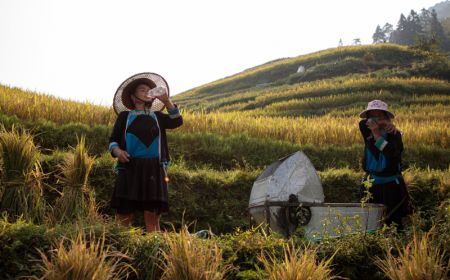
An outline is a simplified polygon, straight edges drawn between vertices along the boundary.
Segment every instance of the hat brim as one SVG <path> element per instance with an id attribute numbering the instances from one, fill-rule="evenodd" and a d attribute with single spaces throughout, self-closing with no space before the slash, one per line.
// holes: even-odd
<path id="1" fill-rule="evenodd" d="M 167 89 L 167 93 L 169 96 L 169 87 L 167 81 L 163 77 L 158 74 L 149 72 L 145 72 L 136 74 L 126 79 L 118 88 L 114 96 L 113 103 L 113 108 L 117 115 L 124 111 L 129 111 L 134 109 L 134 105 L 131 99 L 131 95 L 134 91 L 135 87 L 140 84 L 146 84 L 152 88 L 160 86 Z M 163 110 L 165 106 L 159 99 L 155 99 L 151 106 L 150 111 L 159 111 Z"/>
<path id="2" fill-rule="evenodd" d="M 367 117 L 367 113 L 370 111 L 374 110 L 378 110 L 386 112 L 391 119 L 395 118 L 395 115 L 389 111 L 381 109 L 372 109 L 368 110 L 365 110 L 359 114 L 360 118 L 366 119 Z"/>

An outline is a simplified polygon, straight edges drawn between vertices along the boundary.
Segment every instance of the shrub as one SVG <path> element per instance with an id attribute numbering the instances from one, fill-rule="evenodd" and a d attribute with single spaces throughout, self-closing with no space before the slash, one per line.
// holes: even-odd
<path id="1" fill-rule="evenodd" d="M 129 279 L 140 279 L 153 280 L 160 279 L 163 272 L 161 267 L 162 253 L 165 247 L 165 240 L 161 233 L 155 232 L 144 234 L 142 230 L 137 230 L 132 228 L 125 233 L 121 233 L 122 245 L 122 251 L 127 251 L 131 259 L 130 264 L 136 269 L 136 274 L 130 275 Z"/>
<path id="2" fill-rule="evenodd" d="M 36 248 L 38 248 L 42 251 L 50 250 L 53 240 L 55 232 L 53 231 L 48 231 L 45 225 L 36 225 L 22 219 L 19 219 L 12 223 L 4 216 L 0 221 L 0 279 L 15 279 L 20 276 L 35 275 L 41 275 L 41 271 L 38 264 L 35 260 L 40 257 Z"/>
<path id="3" fill-rule="evenodd" d="M 226 263 L 231 263 L 236 269 L 230 272 L 229 278 L 234 279 L 244 279 L 248 280 L 253 279 L 260 279 L 258 271 L 260 266 L 262 265 L 258 257 L 262 251 L 273 256 L 282 257 L 285 239 L 275 233 L 268 234 L 260 227 L 256 227 L 245 231 L 238 228 L 234 232 L 223 235 L 218 241 L 223 250 Z"/>
<path id="4" fill-rule="evenodd" d="M 335 274 L 343 277 L 347 277 L 351 279 L 357 279 L 378 280 L 385 279 L 384 275 L 376 265 L 373 258 L 377 256 L 382 256 L 392 240 L 395 240 L 397 237 L 389 232 L 380 232 L 373 234 L 360 233 L 344 236 L 339 238 L 323 240 L 320 244 L 317 244 L 318 259 L 327 259 L 333 256 L 332 264 L 331 265 Z"/>

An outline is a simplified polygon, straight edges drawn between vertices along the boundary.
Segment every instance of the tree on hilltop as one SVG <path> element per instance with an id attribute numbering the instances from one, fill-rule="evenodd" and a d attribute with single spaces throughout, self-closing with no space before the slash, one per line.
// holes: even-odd
<path id="1" fill-rule="evenodd" d="M 430 19 L 429 24 L 430 35 L 431 35 L 435 36 L 440 48 L 446 50 L 450 50 L 450 46 L 449 41 L 446 35 L 443 27 L 439 20 L 438 20 L 436 11 L 432 10 Z"/>
<path id="2" fill-rule="evenodd" d="M 389 24 L 391 23 L 387 23 L 383 26 L 382 31 L 383 32 L 384 32 L 386 39 L 385 43 L 389 41 L 393 31 L 393 25 Z"/>
<path id="3" fill-rule="evenodd" d="M 395 30 L 391 24 L 387 23 L 382 27 L 378 24 L 372 37 L 374 44 L 389 42 L 392 43 L 417 47 L 421 49 L 433 49 L 435 44 L 437 44 L 438 48 L 445 51 L 450 51 L 450 17 L 440 21 L 438 12 L 434 9 L 426 9 L 424 8 L 418 13 L 412 9 L 407 17 L 403 14 L 401 14 Z M 450 1 L 448 1 L 449 5 L 448 6 L 450 10 Z M 433 6 L 437 7 L 438 5 Z"/>
<path id="4" fill-rule="evenodd" d="M 422 37 L 425 35 L 423 30 L 422 23 L 418 14 L 413 10 L 411 10 L 410 14 L 407 19 L 406 24 L 406 28 L 405 32 L 406 32 L 407 45 L 414 45 L 418 38 Z"/>
<path id="5" fill-rule="evenodd" d="M 381 25 L 377 25 L 375 32 L 372 37 L 373 38 L 373 42 L 374 44 L 385 43 L 386 41 L 386 34 L 385 34 L 380 26 Z"/>
<path id="6" fill-rule="evenodd" d="M 393 31 L 390 42 L 392 43 L 401 44 L 405 45 L 407 41 L 406 39 L 407 21 L 406 17 L 402 14 L 401 14 L 400 18 L 397 24 L 397 26 L 395 31 Z"/>
<path id="7" fill-rule="evenodd" d="M 393 27 L 391 24 L 387 23 L 381 28 L 380 25 L 377 25 L 376 30 L 372 37 L 373 38 L 373 42 L 374 44 L 385 43 L 389 41 L 391 37 L 393 31 Z"/>

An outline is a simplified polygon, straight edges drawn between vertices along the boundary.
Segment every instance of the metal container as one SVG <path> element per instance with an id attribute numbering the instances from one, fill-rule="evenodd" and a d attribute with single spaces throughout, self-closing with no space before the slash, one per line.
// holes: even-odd
<path id="1" fill-rule="evenodd" d="M 370 232 L 375 230 L 380 227 L 385 209 L 384 205 L 378 204 L 366 203 L 363 208 L 360 203 L 323 203 L 325 204 L 310 207 L 311 211 L 311 218 L 308 224 L 304 228 L 305 236 L 311 239 L 319 239 L 323 237 L 336 237 L 357 232 Z"/>
<path id="2" fill-rule="evenodd" d="M 384 209 L 384 205 L 366 203 L 363 208 L 361 203 L 324 203 L 324 194 L 320 179 L 313 165 L 303 152 L 299 151 L 279 160 L 267 167 L 254 183 L 249 200 L 249 212 L 252 224 L 257 225 L 261 224 L 266 227 L 287 237 L 297 230 L 299 226 L 303 227 L 305 236 L 311 239 L 319 239 L 325 237 L 335 237 L 360 231 L 374 231 L 381 225 Z"/>

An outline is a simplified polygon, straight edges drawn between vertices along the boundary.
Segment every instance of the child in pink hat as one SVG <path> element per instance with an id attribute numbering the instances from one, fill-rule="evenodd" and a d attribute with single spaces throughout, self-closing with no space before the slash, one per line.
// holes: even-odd
<path id="1" fill-rule="evenodd" d="M 369 190 L 372 196 L 370 200 L 371 203 L 380 203 L 385 205 L 387 209 L 385 221 L 388 225 L 395 223 L 398 229 L 402 229 L 402 218 L 411 213 L 409 196 L 407 190 L 402 174 L 402 167 L 401 158 L 403 150 L 402 134 L 397 129 L 391 120 L 396 116 L 388 110 L 388 105 L 384 102 L 380 100 L 374 100 L 369 102 L 367 108 L 359 114 L 362 119 L 359 123 L 359 127 L 365 144 L 363 162 L 363 168 L 366 173 L 365 180 L 369 177 L 373 180 L 372 185 Z"/>

